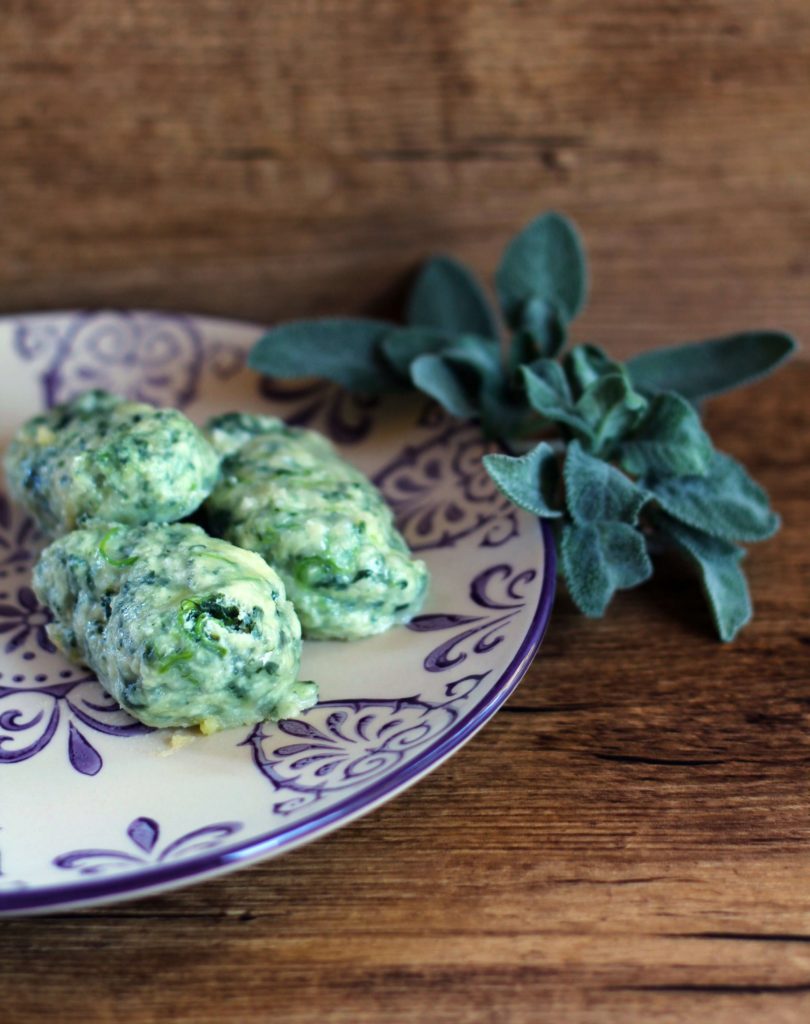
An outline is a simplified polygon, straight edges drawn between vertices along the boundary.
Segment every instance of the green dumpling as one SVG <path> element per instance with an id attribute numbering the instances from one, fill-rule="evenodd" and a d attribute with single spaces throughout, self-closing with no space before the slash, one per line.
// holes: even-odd
<path id="1" fill-rule="evenodd" d="M 230 414 L 210 420 L 205 429 L 214 447 L 224 456 L 219 481 L 201 510 L 209 531 L 238 545 L 260 553 L 281 575 L 308 638 L 354 639 L 383 632 L 395 624 L 408 621 L 420 608 L 429 583 L 425 563 L 414 559 L 394 524 L 391 511 L 372 482 L 339 457 L 327 439 L 313 431 L 289 426 L 272 417 Z"/>
<path id="2" fill-rule="evenodd" d="M 218 458 L 203 434 L 181 412 L 129 401 L 102 391 L 90 391 L 66 404 L 55 407 L 25 423 L 13 439 L 4 460 L 11 493 L 33 515 L 44 532 L 53 536 L 89 523 L 115 521 L 127 524 L 176 521 L 192 513 L 210 492 L 218 470 Z"/>
<path id="3" fill-rule="evenodd" d="M 190 524 L 150 525 L 136 527 L 98 526 L 68 533 L 44 550 L 34 572 L 34 587 L 39 599 L 51 609 L 55 620 L 47 627 L 50 638 L 66 656 L 91 668 L 107 691 L 125 710 L 145 724 L 157 727 L 199 726 L 206 733 L 272 718 L 292 717 L 316 702 L 316 685 L 297 681 L 301 649 L 301 627 L 278 575 L 256 554 L 207 536 L 201 528 Z"/>

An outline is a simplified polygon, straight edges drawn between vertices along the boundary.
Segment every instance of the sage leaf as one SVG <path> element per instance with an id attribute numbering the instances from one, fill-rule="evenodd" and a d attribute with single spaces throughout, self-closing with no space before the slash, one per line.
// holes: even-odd
<path id="1" fill-rule="evenodd" d="M 697 565 L 719 637 L 726 642 L 733 640 L 740 629 L 751 620 L 752 608 L 745 576 L 740 564 L 745 552 L 739 547 L 705 532 L 686 525 L 663 513 L 657 513 L 654 521 L 659 534 L 673 546 L 685 554 Z"/>
<path id="2" fill-rule="evenodd" d="M 643 535 L 631 525 L 619 522 L 602 522 L 583 525 L 565 523 L 562 528 L 560 549 L 562 569 L 571 596 L 577 607 L 588 617 L 601 617 L 616 590 L 633 588 L 651 577 L 652 567 Z"/>
<path id="3" fill-rule="evenodd" d="M 522 376 L 526 387 L 534 386 L 539 401 L 553 403 L 569 409 L 573 408 L 573 397 L 565 374 L 561 366 L 557 361 L 547 358 L 541 358 L 521 367 Z"/>
<path id="4" fill-rule="evenodd" d="M 496 275 L 496 289 L 505 319 L 515 329 L 519 329 L 534 316 L 532 301 L 538 299 L 551 303 L 567 322 L 572 320 L 584 305 L 587 289 L 587 272 L 584 251 L 575 227 L 567 218 L 556 212 L 548 212 L 534 220 L 507 245 Z"/>
<path id="5" fill-rule="evenodd" d="M 521 327 L 515 331 L 511 340 L 509 366 L 514 371 L 520 364 L 528 364 L 541 357 L 553 357 L 565 346 L 567 338 L 567 329 L 565 323 L 552 303 L 537 297 L 530 300 L 524 305 L 521 318 Z"/>
<path id="6" fill-rule="evenodd" d="M 569 382 L 573 395 L 578 398 L 599 379 L 609 374 L 624 373 L 623 367 L 618 363 L 610 359 L 603 350 L 596 346 L 589 344 L 583 344 L 575 347 L 564 357 L 562 364 Z"/>
<path id="7" fill-rule="evenodd" d="M 529 410 L 524 394 L 515 394 L 501 381 L 486 380 L 482 385 L 479 400 L 479 408 L 482 426 L 487 437 L 494 438 L 504 441 L 508 439 L 516 440 L 533 437 L 542 425 L 538 417 Z"/>
<path id="8" fill-rule="evenodd" d="M 578 441 L 574 440 L 569 444 L 563 470 L 567 508 L 574 522 L 579 525 L 608 521 L 619 521 L 634 525 L 638 522 L 639 512 L 650 497 L 649 493 L 609 463 L 586 453 Z"/>
<path id="9" fill-rule="evenodd" d="M 407 321 L 412 326 L 432 328 L 449 333 L 477 334 L 487 338 L 497 340 L 499 335 L 495 314 L 481 286 L 473 273 L 461 262 L 449 256 L 439 255 L 426 262 L 418 275 L 410 294 L 407 307 Z"/>
<path id="10" fill-rule="evenodd" d="M 780 520 L 770 507 L 767 493 L 751 478 L 743 467 L 728 455 L 715 451 L 705 476 L 691 476 L 671 477 L 658 481 L 648 481 L 647 486 L 659 505 L 671 516 L 681 522 L 718 538 L 730 541 L 759 541 L 771 536 L 779 529 Z"/>
<path id="11" fill-rule="evenodd" d="M 545 359 L 528 366 L 520 367 L 529 405 L 549 421 L 567 426 L 578 437 L 590 440 L 593 434 L 587 421 L 574 410 L 567 381 L 561 367 L 552 360 Z"/>
<path id="12" fill-rule="evenodd" d="M 594 453 L 607 456 L 611 454 L 616 445 L 637 427 L 644 416 L 647 408 L 647 400 L 633 389 L 626 375 L 620 371 L 597 378 L 582 394 L 574 407 L 575 412 L 590 426 L 590 446 Z"/>
<path id="13" fill-rule="evenodd" d="M 634 432 L 620 444 L 619 452 L 622 468 L 635 475 L 649 474 L 660 479 L 669 476 L 704 475 L 708 471 L 713 455 L 711 440 L 702 427 L 698 414 L 688 401 L 675 393 L 666 392 L 652 397 L 646 414 Z"/>
<path id="14" fill-rule="evenodd" d="M 421 355 L 438 353 L 453 345 L 456 340 L 453 335 L 432 328 L 418 327 L 393 328 L 389 327 L 389 332 L 380 341 L 380 350 L 396 372 L 407 378 L 413 361 Z"/>
<path id="15" fill-rule="evenodd" d="M 452 345 L 443 351 L 443 358 L 457 365 L 468 368 L 472 372 L 483 382 L 487 382 L 495 386 L 500 385 L 504 379 L 500 343 L 479 337 L 467 335 L 455 339 Z"/>
<path id="16" fill-rule="evenodd" d="M 479 415 L 473 387 L 468 382 L 464 382 L 454 367 L 446 362 L 439 354 L 426 354 L 415 359 L 410 367 L 411 378 L 414 385 L 426 394 L 432 397 L 444 408 L 453 415 L 460 418 L 473 418 Z"/>
<path id="17" fill-rule="evenodd" d="M 529 418 L 524 396 L 512 394 L 502 368 L 500 343 L 474 336 L 463 336 L 456 339 L 439 353 L 420 356 L 411 365 L 411 377 L 414 384 L 431 395 L 455 416 L 478 417 L 487 437 L 521 436 Z"/>
<path id="18" fill-rule="evenodd" d="M 553 506 L 559 478 L 559 467 L 556 454 L 548 443 L 540 442 L 529 452 L 519 457 L 497 453 L 484 455 L 482 463 L 500 491 L 515 504 L 540 517 L 555 518 L 562 515 L 562 511 Z"/>
<path id="19" fill-rule="evenodd" d="M 262 374 L 279 379 L 310 377 L 323 377 L 334 381 L 351 391 L 372 395 L 402 389 L 403 381 L 387 364 L 378 350 L 378 346 L 384 336 L 391 331 L 391 324 L 370 319 L 326 318 L 298 321 L 272 328 L 259 339 L 248 356 L 248 365 Z"/>
<path id="20" fill-rule="evenodd" d="M 513 395 L 508 385 L 502 363 L 500 343 L 472 336 L 459 337 L 441 356 L 453 368 L 456 374 L 466 386 L 467 392 L 476 407 L 484 432 L 488 437 L 501 439 L 522 434 L 527 415 L 526 403 L 522 395 Z"/>
<path id="21" fill-rule="evenodd" d="M 750 331 L 714 339 L 658 349 L 634 356 L 626 365 L 635 386 L 651 391 L 673 390 L 693 401 L 721 393 L 766 376 L 792 355 L 798 346 L 789 334 L 776 331 Z"/>

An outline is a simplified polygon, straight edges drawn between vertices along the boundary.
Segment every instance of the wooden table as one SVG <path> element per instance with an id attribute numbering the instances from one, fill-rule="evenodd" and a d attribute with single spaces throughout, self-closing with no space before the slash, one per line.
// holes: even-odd
<path id="1" fill-rule="evenodd" d="M 464 1022 L 804 1022 L 810 1013 L 810 558 L 807 541 L 810 503 L 810 365 L 798 362 L 773 379 L 713 403 L 708 419 L 718 443 L 740 457 L 771 491 L 785 525 L 775 539 L 752 549 L 748 564 L 757 617 L 732 646 L 714 641 L 693 580 L 672 569 L 652 584 L 621 596 L 603 621 L 587 621 L 560 595 L 545 644 L 520 687 L 485 731 L 415 788 L 378 811 L 312 846 L 199 887 L 140 902 L 47 918 L 10 921 L 0 926 L 0 986 L 3 1020 L 13 1024 L 90 1021 L 311 1024 L 434 1024 Z"/>
<path id="2" fill-rule="evenodd" d="M 761 325 L 801 332 L 810 312 L 810 6 L 806 0 L 134 0 L 5 0 L 0 21 L 0 311 L 115 304 L 270 320 L 324 313 L 389 312 L 398 306 L 415 265 L 436 248 L 455 251 L 488 277 L 509 235 L 546 207 L 563 208 L 581 224 L 593 263 L 593 300 L 582 324 L 583 337 L 602 339 L 614 353 Z"/>
<path id="3" fill-rule="evenodd" d="M 593 263 L 593 301 L 576 335 L 604 342 L 613 354 L 762 324 L 804 332 L 810 317 L 810 122 L 808 116 L 810 13 L 806 0 L 682 0 L 543 0 L 194 0 L 12 0 L 3 9 L 0 69 L 0 311 L 106 304 L 181 309 L 260 319 L 395 309 L 415 264 L 435 248 L 450 249 L 489 274 L 508 235 L 545 206 L 568 210 L 584 229 Z M 437 1024 L 444 1022 L 805 1022 L 810 1014 L 810 559 L 810 365 L 798 363 L 776 378 L 712 405 L 709 418 L 719 444 L 741 457 L 771 490 L 786 524 L 776 539 L 754 548 L 747 563 L 758 616 L 729 648 L 714 641 L 693 581 L 674 572 L 620 599 L 601 622 L 582 619 L 561 595 L 542 652 L 513 698 L 480 736 L 420 785 L 366 819 L 287 857 L 184 892 L 108 909 L 0 924 L 0 1019 L 6 1024 L 113 1022 Z"/>

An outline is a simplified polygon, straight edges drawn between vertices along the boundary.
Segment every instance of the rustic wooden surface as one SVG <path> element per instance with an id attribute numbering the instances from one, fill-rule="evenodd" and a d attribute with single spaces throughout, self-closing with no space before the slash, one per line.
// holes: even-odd
<path id="1" fill-rule="evenodd" d="M 417 261 L 437 248 L 453 249 L 488 274 L 508 236 L 529 217 L 552 205 L 570 211 L 586 234 L 594 266 L 593 300 L 581 336 L 603 338 L 616 352 L 760 324 L 802 331 L 810 313 L 810 5 L 804 0 L 316 0 L 5 0 L 0 27 L 0 310 L 104 304 L 173 308 L 261 319 L 394 308 Z"/>
<path id="2" fill-rule="evenodd" d="M 570 211 L 585 231 L 594 268 L 592 302 L 578 335 L 605 341 L 616 352 L 765 323 L 803 333 L 810 316 L 810 7 L 802 0 L 603 0 L 273 0 L 126 0 L 7 0 L 0 29 L 0 310 L 107 304 L 187 309 L 268 320 L 314 313 L 394 310 L 415 263 L 436 248 L 452 249 L 482 271 L 491 270 L 504 239 L 535 212 L 552 205 Z M 442 1024 L 446 1022 L 805 1022 L 810 1014 L 810 558 L 806 536 L 810 514 L 810 366 L 799 363 L 773 380 L 717 402 L 709 415 L 719 443 L 743 458 L 772 491 L 786 524 L 777 539 L 753 549 L 748 564 L 758 617 L 732 647 L 714 642 L 692 582 L 677 573 L 621 598 L 602 622 L 581 620 L 561 597 L 543 651 L 512 700 L 480 736 L 418 787 L 356 824 L 289 856 L 177 894 L 90 912 L 4 923 L 0 928 L 0 1017 L 11 1024 L 96 1021 L 315 1024 Z"/>
<path id="3" fill-rule="evenodd" d="M 713 641 L 693 581 L 677 571 L 616 601 L 607 618 L 594 623 L 577 616 L 566 598 L 559 598 L 545 644 L 520 687 L 483 733 L 416 787 L 358 823 L 282 858 L 179 893 L 94 911 L 4 922 L 0 928 L 2 1019 L 10 1024 L 113 1022 L 274 1022 L 278 1024 L 538 1024 L 646 1024 L 651 1021 L 730 1024 L 806 1022 L 810 1014 L 810 552 L 806 536 L 810 515 L 810 365 L 797 362 L 778 377 L 716 402 L 708 415 L 718 443 L 742 458 L 771 491 L 785 524 L 777 538 L 753 549 L 748 562 L 757 618 L 732 646 Z"/>

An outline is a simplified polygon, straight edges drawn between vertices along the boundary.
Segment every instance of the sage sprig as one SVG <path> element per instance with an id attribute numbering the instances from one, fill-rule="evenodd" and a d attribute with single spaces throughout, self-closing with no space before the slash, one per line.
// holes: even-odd
<path id="1" fill-rule="evenodd" d="M 478 420 L 486 436 L 499 440 L 508 451 L 484 456 L 484 465 L 498 488 L 515 504 L 552 522 L 558 541 L 561 570 L 574 603 L 588 616 L 602 616 L 617 590 L 638 586 L 650 577 L 656 552 L 679 551 L 697 570 L 721 640 L 730 641 L 751 618 L 751 603 L 741 561 L 745 553 L 740 544 L 766 539 L 779 528 L 765 492 L 733 458 L 716 450 L 702 423 L 697 402 L 765 376 L 791 356 L 797 346 L 791 337 L 779 331 L 754 331 L 646 352 L 620 364 L 596 345 L 582 344 L 566 349 L 571 324 L 587 300 L 588 273 L 583 247 L 573 223 L 552 211 L 535 219 L 508 244 L 494 278 L 500 318 L 471 270 L 450 256 L 436 256 L 423 266 L 410 293 L 404 325 L 362 318 L 333 318 L 285 324 L 266 332 L 248 359 L 254 369 L 277 378 L 324 376 L 352 391 L 374 395 L 417 387 L 454 416 Z M 507 345 L 501 323 L 512 333 Z"/>

